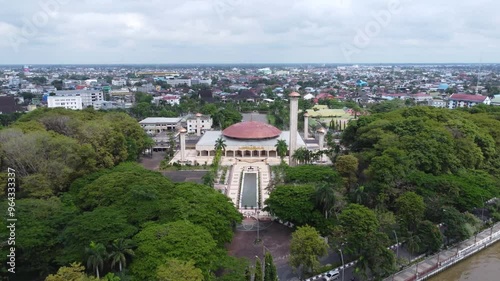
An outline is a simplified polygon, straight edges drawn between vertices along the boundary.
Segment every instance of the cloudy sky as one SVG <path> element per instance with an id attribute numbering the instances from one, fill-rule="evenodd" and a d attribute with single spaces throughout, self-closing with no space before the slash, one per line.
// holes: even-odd
<path id="1" fill-rule="evenodd" d="M 170 0 L 0 0 L 0 64 L 58 64 L 185 63 L 368 63 L 441 62 L 500 63 L 500 2 L 491 0 L 472 0 L 464 1 L 440 0 Z"/>

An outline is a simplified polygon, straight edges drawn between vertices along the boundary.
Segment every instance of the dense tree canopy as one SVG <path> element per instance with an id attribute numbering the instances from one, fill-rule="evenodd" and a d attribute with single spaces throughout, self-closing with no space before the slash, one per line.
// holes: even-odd
<path id="1" fill-rule="evenodd" d="M 469 210 L 480 205 L 482 198 L 491 198 L 499 195 L 498 180 L 500 165 L 500 143 L 497 139 L 500 135 L 500 119 L 495 112 L 471 112 L 425 107 L 412 107 L 363 117 L 352 122 L 342 137 L 342 141 L 360 160 L 360 168 L 363 175 L 361 184 L 366 184 L 372 198 L 370 206 L 391 206 L 396 198 L 405 191 L 415 191 L 426 199 L 438 196 L 447 197 L 451 204 L 462 210 Z M 471 175 L 476 180 L 470 180 Z"/>
<path id="2" fill-rule="evenodd" d="M 267 206 L 265 210 L 285 221 L 293 222 L 298 225 L 303 225 L 307 224 L 317 226 L 325 226 L 325 221 L 323 215 L 316 207 L 315 200 L 315 187 L 311 185 L 282 185 L 284 186 L 279 186 L 271 193 L 269 198 L 264 202 Z"/>
<path id="3" fill-rule="evenodd" d="M 136 121 L 124 113 L 108 113 L 98 112 L 91 109 L 79 111 L 60 109 L 45 109 L 36 110 L 24 115 L 10 127 L 0 131 L 0 156 L 2 165 L 14 168 L 17 172 L 22 188 L 19 195 L 40 198 L 46 198 L 67 190 L 70 183 L 78 177 L 103 168 L 110 168 L 126 160 L 136 160 L 148 143 L 148 138 Z"/>
<path id="4" fill-rule="evenodd" d="M 149 280 L 153 279 L 159 266 L 164 265 L 170 258 L 174 258 L 182 260 L 188 259 L 194 261 L 194 265 L 201 270 L 206 276 L 210 275 L 209 272 L 217 269 L 216 262 L 221 254 L 221 250 L 217 250 L 217 246 L 215 241 L 204 227 L 198 226 L 186 221 L 178 221 L 165 224 L 150 224 L 135 236 L 134 239 L 138 246 L 136 251 L 137 257 L 131 264 L 131 269 L 133 274 L 137 280 Z"/>

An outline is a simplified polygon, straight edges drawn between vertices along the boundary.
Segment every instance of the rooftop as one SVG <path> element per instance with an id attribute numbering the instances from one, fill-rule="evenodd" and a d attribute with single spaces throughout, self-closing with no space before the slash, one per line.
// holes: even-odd
<path id="1" fill-rule="evenodd" d="M 260 122 L 254 121 L 245 121 L 233 125 L 225 129 L 222 134 L 227 137 L 237 139 L 252 139 L 250 140 L 262 139 L 277 138 L 281 133 L 281 131 L 275 127 L 271 125 Z"/>
<path id="2" fill-rule="evenodd" d="M 289 146 L 290 132 L 288 131 L 282 131 L 280 135 L 276 138 L 269 139 L 253 140 L 245 140 L 228 138 L 223 135 L 221 131 L 206 131 L 196 145 L 199 146 L 214 147 L 215 143 L 218 138 L 224 139 L 228 149 L 235 147 L 247 147 L 251 146 L 266 147 L 274 147 L 278 140 L 283 139 Z M 297 132 L 297 147 L 305 147 L 306 145 L 302 138 Z"/>
<path id="3" fill-rule="evenodd" d="M 179 123 L 181 120 L 181 118 L 173 118 L 155 117 L 149 117 L 139 122 L 139 124 L 146 124 L 165 123 Z"/>
<path id="4" fill-rule="evenodd" d="M 486 96 L 478 95 L 460 94 L 454 94 L 450 96 L 450 100 L 470 101 L 473 102 L 481 102 L 485 101 L 487 97 Z"/>

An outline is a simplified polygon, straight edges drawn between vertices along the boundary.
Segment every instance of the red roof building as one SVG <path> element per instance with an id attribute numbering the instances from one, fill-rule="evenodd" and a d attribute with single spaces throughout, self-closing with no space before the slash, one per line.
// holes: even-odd
<path id="1" fill-rule="evenodd" d="M 279 137 L 282 131 L 271 125 L 255 121 L 248 121 L 235 124 L 223 130 L 222 134 L 229 138 L 245 140 L 250 140 L 269 139 Z"/>
<path id="2" fill-rule="evenodd" d="M 458 94 L 454 94 L 450 96 L 449 101 L 449 105 L 448 103 L 449 108 L 466 107 L 470 107 L 474 106 L 478 104 L 484 104 L 489 105 L 491 104 L 491 100 L 489 97 L 480 95 Z"/>

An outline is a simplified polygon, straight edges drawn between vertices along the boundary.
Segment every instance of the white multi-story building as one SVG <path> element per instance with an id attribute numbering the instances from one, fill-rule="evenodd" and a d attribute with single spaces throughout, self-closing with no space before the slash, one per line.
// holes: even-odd
<path id="1" fill-rule="evenodd" d="M 183 118 L 173 118 L 155 117 L 151 117 L 143 120 L 139 122 L 140 125 L 146 133 L 154 135 L 164 132 L 174 132 L 180 127 L 181 119 Z"/>
<path id="2" fill-rule="evenodd" d="M 79 110 L 83 109 L 82 102 L 82 97 L 78 96 L 67 96 L 63 97 L 59 96 L 51 96 L 47 97 L 48 108 L 60 108 L 58 107 L 75 110 Z"/>
<path id="3" fill-rule="evenodd" d="M 192 84 L 191 79 L 173 78 L 175 79 L 168 79 L 166 80 L 167 84 L 172 85 L 170 86 L 176 87 L 176 86 L 185 84 L 190 87 L 191 87 Z"/>
<path id="4" fill-rule="evenodd" d="M 191 79 L 191 81 L 192 85 L 196 85 L 200 84 L 209 85 L 209 87 L 212 83 L 212 79 Z"/>
<path id="5" fill-rule="evenodd" d="M 98 103 L 102 101 L 104 101 L 104 95 L 102 91 L 96 90 L 69 90 L 67 91 L 56 91 L 55 93 L 57 97 L 81 97 L 82 103 L 84 108 L 91 106 L 95 108 L 96 108 L 96 103 Z"/>
<path id="6" fill-rule="evenodd" d="M 458 94 L 455 94 L 451 95 L 448 103 L 448 107 L 451 109 L 459 107 L 470 107 L 474 106 L 478 104 L 484 104 L 489 105 L 491 104 L 491 100 L 489 97 L 480 95 Z"/>
<path id="7" fill-rule="evenodd" d="M 429 106 L 437 107 L 439 108 L 443 108 L 447 107 L 447 101 L 446 101 L 442 99 L 431 99 L 433 100 L 429 101 Z"/>
<path id="8" fill-rule="evenodd" d="M 121 87 L 126 86 L 127 82 L 125 79 L 114 79 L 112 80 L 112 84 L 113 86 L 117 86 Z"/>
<path id="9" fill-rule="evenodd" d="M 213 119 L 208 115 L 202 115 L 200 118 L 201 127 L 201 131 L 202 133 L 211 129 L 213 125 Z M 190 133 L 196 133 L 197 131 L 197 117 L 195 116 L 191 116 L 186 119 L 187 126 L 187 132 Z"/>

